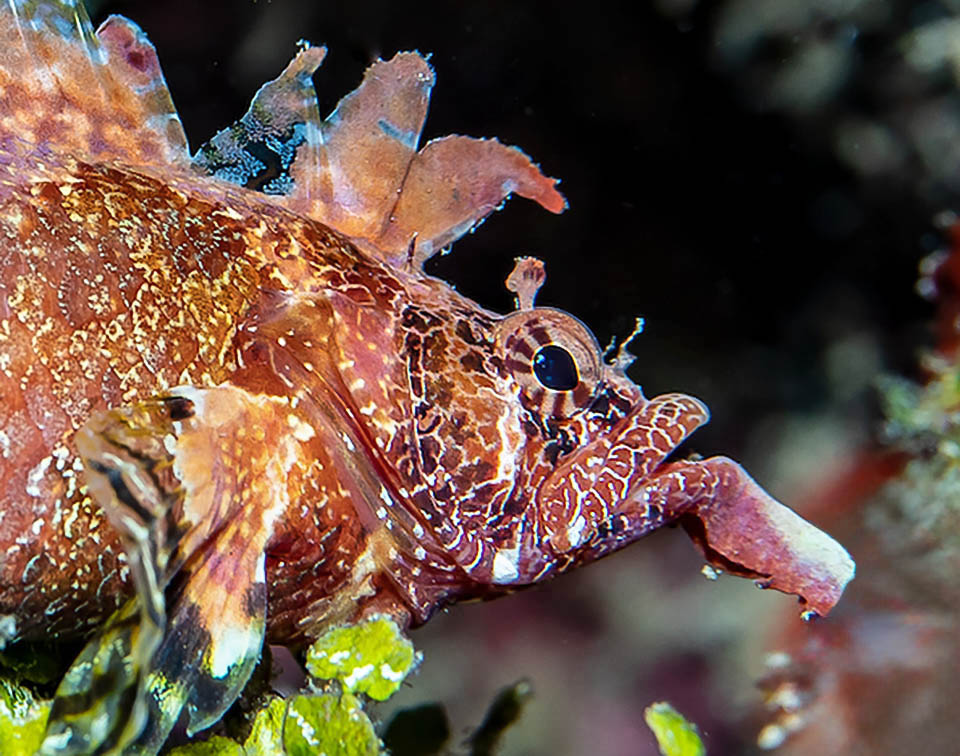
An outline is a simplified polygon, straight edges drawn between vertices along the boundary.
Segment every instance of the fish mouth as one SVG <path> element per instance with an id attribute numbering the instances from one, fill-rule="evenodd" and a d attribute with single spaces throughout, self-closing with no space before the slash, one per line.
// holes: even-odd
<path id="1" fill-rule="evenodd" d="M 839 599 L 855 572 L 854 562 L 840 544 L 768 494 L 739 464 L 725 457 L 683 458 L 677 451 L 688 436 L 710 417 L 701 401 L 682 394 L 668 394 L 640 404 L 623 419 L 616 440 L 591 480 L 592 490 L 605 503 L 606 517 L 592 517 L 578 502 L 576 510 L 568 509 L 566 522 L 557 531 L 557 545 L 578 551 L 585 560 L 604 556 L 666 524 L 680 524 L 701 551 L 708 564 L 721 571 L 754 579 L 760 588 L 772 588 L 798 596 L 811 614 L 826 615 Z M 577 527 L 584 512 L 590 524 L 586 530 Z M 615 496 L 617 480 L 621 484 L 620 496 Z"/>

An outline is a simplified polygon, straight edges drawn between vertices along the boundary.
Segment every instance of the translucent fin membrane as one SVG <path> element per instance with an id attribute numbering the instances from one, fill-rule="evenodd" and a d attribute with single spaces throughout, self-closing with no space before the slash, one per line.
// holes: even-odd
<path id="1" fill-rule="evenodd" d="M 226 387 L 204 390 L 181 386 L 166 397 L 96 414 L 78 435 L 78 446 L 89 474 L 91 491 L 122 536 L 136 582 L 138 597 L 90 641 L 59 686 L 42 751 L 44 756 L 124 752 L 155 754 L 185 709 L 191 734 L 213 725 L 240 694 L 261 654 L 267 616 L 264 549 L 275 521 L 289 503 L 283 467 L 296 452 L 283 433 L 289 428 L 284 403 Z M 264 435 L 249 434 L 251 427 Z"/>
<path id="2" fill-rule="evenodd" d="M 187 165 L 188 159 L 185 136 L 161 71 L 155 49 L 136 25 L 120 16 L 111 16 L 95 34 L 81 2 L 73 1 L 21 2 L 6 0 L 0 7 L 0 138 L 18 138 L 44 148 L 67 152 L 87 161 L 116 159 L 135 165 Z"/>
<path id="3" fill-rule="evenodd" d="M 283 204 L 349 235 L 369 242 L 367 251 L 396 262 L 410 259 L 418 265 L 477 225 L 513 192 L 534 200 L 556 214 L 567 207 L 553 180 L 544 176 L 523 152 L 495 141 L 454 135 L 433 141 L 417 151 L 434 81 L 433 70 L 419 53 L 399 53 L 388 61 L 378 61 L 369 67 L 359 88 L 345 96 L 325 122 L 320 120 L 311 76 L 324 57 L 323 48 L 307 48 L 297 56 L 280 76 L 259 90 L 246 116 L 202 146 L 193 161 L 199 171 L 254 189 L 281 196 Z"/>

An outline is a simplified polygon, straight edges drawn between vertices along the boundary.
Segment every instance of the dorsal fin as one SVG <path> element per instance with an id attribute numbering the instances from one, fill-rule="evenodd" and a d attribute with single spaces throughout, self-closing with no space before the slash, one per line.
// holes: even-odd
<path id="1" fill-rule="evenodd" d="M 477 225 L 513 192 L 533 199 L 553 212 L 561 212 L 567 205 L 550 180 L 520 151 L 495 141 L 458 136 L 436 140 L 417 151 L 435 75 L 419 53 L 401 53 L 370 65 L 359 88 L 342 99 L 327 121 L 320 121 L 311 77 L 326 53 L 323 48 L 305 48 L 278 78 L 259 90 L 246 116 L 202 147 L 192 161 L 197 171 L 273 195 L 283 204 L 367 243 L 367 249 L 395 263 L 409 259 L 418 265 Z M 110 16 L 95 34 L 80 0 L 7 0 L 0 8 L 0 137 L 12 137 L 88 160 L 118 160 L 133 165 L 188 166 L 185 134 L 175 110 L 154 48 L 136 25 L 121 16 Z"/>
<path id="2" fill-rule="evenodd" d="M 417 151 L 435 77 L 425 58 L 412 51 L 370 65 L 359 88 L 343 98 L 322 127 L 330 196 L 311 197 L 307 212 L 322 219 L 345 233 L 368 240 L 380 253 L 396 262 L 411 254 L 417 266 L 473 228 L 515 191 L 558 214 L 567 204 L 555 187 L 556 181 L 543 176 L 524 153 L 495 141 L 454 135 L 432 141 Z"/>
<path id="3" fill-rule="evenodd" d="M 389 61 L 378 60 L 368 68 L 360 86 L 341 100 L 332 114 L 321 123 L 310 76 L 323 59 L 323 48 L 309 48 L 301 52 L 278 78 L 261 88 L 246 115 L 200 148 L 193 165 L 202 172 L 275 195 L 281 203 L 355 238 L 369 242 L 364 248 L 396 263 L 411 259 L 418 265 L 477 225 L 513 192 L 537 201 L 552 212 L 560 213 L 567 205 L 555 186 L 521 151 L 492 140 L 453 136 L 435 140 L 417 151 L 435 75 L 419 52 L 398 53 Z"/>
<path id="4" fill-rule="evenodd" d="M 83 160 L 118 160 L 135 165 L 186 165 L 188 158 L 185 135 L 168 92 L 154 48 L 135 24 L 119 16 L 110 16 L 95 34 L 80 0 L 42 1 L 5 0 L 0 6 L 0 137 L 12 136 L 42 147 L 68 152 Z"/>
<path id="5" fill-rule="evenodd" d="M 380 249 L 397 255 L 411 249 L 414 261 L 420 264 L 471 230 L 496 209 L 513 193 L 533 200 L 552 212 L 560 214 L 566 207 L 566 201 L 555 187 L 556 180 L 545 177 L 527 155 L 517 148 L 504 145 L 495 139 L 478 139 L 462 136 L 449 136 L 431 141 L 414 157 L 395 208 L 387 226 L 375 243 Z"/>
<path id="6" fill-rule="evenodd" d="M 263 85 L 256 94 L 247 113 L 233 125 L 219 132 L 199 149 L 193 158 L 193 168 L 198 172 L 272 195 L 307 196 L 314 194 L 322 168 L 318 161 L 321 138 L 320 122 L 312 76 L 325 57 L 326 49 L 322 47 L 305 47 L 288 65 L 279 77 Z M 296 186 L 291 172 L 295 159 L 297 166 Z"/>
<path id="7" fill-rule="evenodd" d="M 295 200 L 298 204 L 306 200 L 304 210 L 351 236 L 363 238 L 375 243 L 383 233 L 401 193 L 411 163 L 415 156 L 427 112 L 434 75 L 426 60 L 416 53 L 399 53 L 388 61 L 378 60 L 367 69 L 361 86 L 341 99 L 334 111 L 323 124 L 323 151 L 326 170 L 319 194 Z"/>

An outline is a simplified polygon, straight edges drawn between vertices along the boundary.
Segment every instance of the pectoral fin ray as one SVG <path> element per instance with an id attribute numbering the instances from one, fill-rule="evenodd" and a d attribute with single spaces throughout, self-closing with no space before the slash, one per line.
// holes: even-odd
<path id="1" fill-rule="evenodd" d="M 137 593 L 88 644 L 68 672 L 58 690 L 42 751 L 43 756 L 102 754 L 155 754 L 185 711 L 191 735 L 217 722 L 238 697 L 259 659 L 265 635 L 267 603 L 264 547 L 286 499 L 285 467 L 296 452 L 279 438 L 288 429 L 287 404 L 235 388 L 199 389 L 183 387 L 167 396 L 95 415 L 79 433 L 77 444 L 87 470 L 89 489 L 122 536 Z M 256 444 L 242 431 L 258 428 Z"/>

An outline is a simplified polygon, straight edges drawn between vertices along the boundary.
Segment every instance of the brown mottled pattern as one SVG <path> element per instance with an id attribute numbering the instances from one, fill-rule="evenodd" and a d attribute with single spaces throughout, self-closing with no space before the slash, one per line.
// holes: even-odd
<path id="1" fill-rule="evenodd" d="M 535 342 L 584 343 L 581 324 L 560 312 L 530 310 L 522 319 L 493 317 L 437 281 L 375 263 L 328 229 L 254 195 L 167 170 L 161 181 L 150 168 L 133 171 L 53 157 L 39 159 L 15 140 L 0 164 L 0 233 L 18 243 L 3 246 L 3 310 L 0 325 L 2 416 L 0 487 L 8 503 L 0 523 L 3 577 L 0 612 L 18 608 L 20 634 L 76 633 L 98 622 L 113 608 L 128 576 L 114 531 L 83 492 L 71 437 L 92 411 L 141 399 L 179 384 L 208 388 L 224 384 L 300 402 L 289 432 L 304 437 L 289 473 L 290 503 L 275 524 L 275 539 L 266 544 L 271 637 L 292 640 L 317 633 L 324 623 L 375 606 L 421 621 L 452 598 L 496 594 L 607 553 L 697 505 L 713 510 L 713 488 L 696 497 L 669 494 L 685 477 L 656 477 L 659 463 L 707 416 L 702 403 L 674 394 L 648 401 L 616 366 L 601 368 L 587 392 L 546 390 L 542 411 L 522 399 L 532 382 L 529 340 L 511 341 L 514 331 L 546 317 L 553 335 L 538 324 L 529 333 Z M 600 369 L 596 352 L 577 358 L 582 376 Z M 665 492 L 655 510 L 648 500 L 655 490 Z M 701 476 L 695 463 L 683 475 Z"/>
<path id="2" fill-rule="evenodd" d="M 311 247 L 336 255 L 329 241 L 343 242 L 265 202 L 248 207 L 250 195 L 227 197 L 223 190 L 210 192 L 195 179 L 182 177 L 183 185 L 198 185 L 189 195 L 147 175 L 68 160 L 31 161 L 26 145 L 14 144 L 22 149 L 8 152 L 0 168 L 0 236 L 21 241 L 0 246 L 0 263 L 4 271 L 0 304 L 0 487 L 5 505 L 0 523 L 0 543 L 10 544 L 1 555 L 0 610 L 22 604 L 21 632 L 55 634 L 98 622 L 112 607 L 127 570 L 114 533 L 97 507 L 84 495 L 71 436 L 93 411 L 145 398 L 179 384 L 215 387 L 237 372 L 238 328 L 267 288 L 283 289 L 288 276 L 304 287 L 340 286 L 347 293 L 358 288 L 339 269 L 327 268 L 320 253 L 307 259 L 301 252 Z M 315 232 L 295 238 L 288 229 Z"/>

